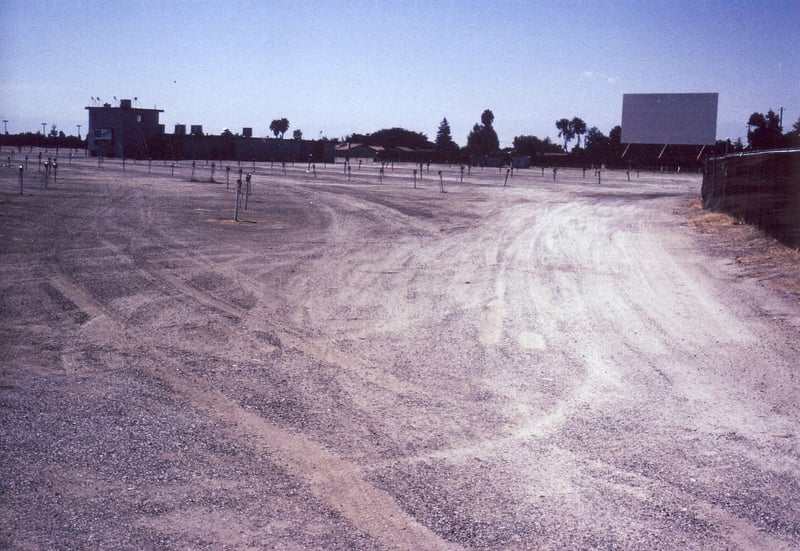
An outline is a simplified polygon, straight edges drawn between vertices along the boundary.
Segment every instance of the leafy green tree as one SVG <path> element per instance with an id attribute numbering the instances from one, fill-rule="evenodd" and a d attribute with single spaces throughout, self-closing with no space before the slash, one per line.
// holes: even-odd
<path id="1" fill-rule="evenodd" d="M 784 141 L 779 117 L 775 112 L 770 109 L 766 115 L 756 112 L 753 113 L 748 120 L 748 132 L 747 137 L 750 149 L 764 149 L 777 148 L 782 146 Z"/>
<path id="2" fill-rule="evenodd" d="M 475 124 L 467 139 L 467 144 L 466 148 L 468 153 L 474 155 L 487 155 L 495 153 L 499 150 L 499 140 L 497 134 L 492 125 L 494 120 L 494 116 L 491 110 L 485 109 L 481 116 L 481 124 Z"/>
<path id="3" fill-rule="evenodd" d="M 605 143 L 610 143 L 608 137 L 603 134 L 597 127 L 591 127 L 586 134 L 584 142 L 584 147 L 586 151 L 590 151 L 591 149 L 596 148 L 601 145 Z"/>
<path id="4" fill-rule="evenodd" d="M 608 163 L 613 153 L 612 142 L 610 138 L 606 136 L 596 127 L 593 127 L 588 130 L 584 143 L 584 154 L 586 159 L 593 164 L 597 164 Z"/>
<path id="5" fill-rule="evenodd" d="M 532 135 L 522 135 L 514 138 L 513 143 L 513 147 L 514 153 L 521 155 L 527 155 L 534 157 L 546 153 L 557 153 L 562 151 L 560 146 L 552 143 L 547 136 L 544 140 Z"/>
<path id="6" fill-rule="evenodd" d="M 437 152 L 446 157 L 448 157 L 458 153 L 459 149 L 458 145 L 454 141 L 452 137 L 450 126 L 445 116 L 440 123 L 435 140 Z"/>
<path id="7" fill-rule="evenodd" d="M 792 130 L 786 134 L 787 143 L 785 145 L 788 147 L 800 147 L 800 117 L 792 126 Z"/>
<path id="8" fill-rule="evenodd" d="M 269 128 L 273 133 L 276 138 L 280 137 L 282 139 L 284 135 L 289 129 L 289 121 L 285 117 L 280 119 L 276 119 L 272 121 Z"/>
<path id="9" fill-rule="evenodd" d="M 366 134 L 361 134 L 355 133 L 345 137 L 342 141 L 353 143 L 359 143 L 387 148 L 402 147 L 406 147 L 414 149 L 433 149 L 434 145 L 428 139 L 426 134 L 397 127 L 386 129 L 382 129 L 372 133 Z"/>
<path id="10" fill-rule="evenodd" d="M 580 152 L 580 160 L 597 165 L 603 164 L 610 165 L 619 162 L 619 158 L 622 153 L 621 136 L 621 127 L 618 125 L 610 130 L 608 137 L 596 127 L 591 127 L 586 133 L 582 152 Z"/>
<path id="11" fill-rule="evenodd" d="M 297 141 L 303 140 L 302 139 L 303 134 L 301 129 L 295 129 L 293 132 L 293 139 Z"/>
<path id="12" fill-rule="evenodd" d="M 621 145 L 621 125 L 616 125 L 618 126 L 613 127 L 609 134 L 609 138 L 612 146 L 618 149 Z"/>

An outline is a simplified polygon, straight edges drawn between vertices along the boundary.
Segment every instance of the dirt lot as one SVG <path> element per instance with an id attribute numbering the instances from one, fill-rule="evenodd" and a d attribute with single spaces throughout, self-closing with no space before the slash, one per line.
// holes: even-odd
<path id="1" fill-rule="evenodd" d="M 774 247 L 750 229 L 698 209 L 699 175 L 602 173 L 560 172 L 518 171 L 504 185 L 505 171 L 472 169 L 461 184 L 458 167 L 432 167 L 413 188 L 412 166 L 356 168 L 348 178 L 340 166 L 256 166 L 248 209 L 234 222 L 234 191 L 219 169 L 213 184 L 207 167 L 177 166 L 121 163 L 62 158 L 57 181 L 47 184 L 32 164 L 20 195 L 16 168 L 0 168 L 0 548 L 21 549 L 590 549 L 795 549 L 800 547 L 800 379 L 798 252 Z"/>

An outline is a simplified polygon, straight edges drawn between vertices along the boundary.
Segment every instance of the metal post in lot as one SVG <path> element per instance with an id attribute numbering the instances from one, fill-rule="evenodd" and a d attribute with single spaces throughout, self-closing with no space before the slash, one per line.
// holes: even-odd
<path id="1" fill-rule="evenodd" d="M 242 180 L 241 175 L 237 180 L 236 198 L 235 205 L 235 221 L 239 222 L 239 217 L 240 197 L 242 189 Z"/>
<path id="2" fill-rule="evenodd" d="M 510 169 L 507 169 L 507 170 L 504 183 L 504 188 L 505 186 L 506 188 L 510 173 Z"/>
<path id="3" fill-rule="evenodd" d="M 19 167 L 19 177 L 20 191 L 20 195 L 23 195 L 23 172 L 24 168 L 21 164 Z"/>
<path id="4" fill-rule="evenodd" d="M 413 181 L 414 183 L 413 186 L 415 190 L 417 186 L 417 169 L 414 169 L 413 172 Z"/>
<path id="5" fill-rule="evenodd" d="M 444 193 L 443 179 L 442 170 L 439 170 L 438 173 L 440 180 L 440 192 L 443 193 Z"/>

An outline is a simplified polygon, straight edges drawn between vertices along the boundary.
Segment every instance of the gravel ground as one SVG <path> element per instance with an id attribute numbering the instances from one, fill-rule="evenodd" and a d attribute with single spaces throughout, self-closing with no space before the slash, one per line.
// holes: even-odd
<path id="1" fill-rule="evenodd" d="M 0 508 L 0 547 L 12 549 L 722 549 L 792 549 L 800 547 L 800 468 L 798 387 L 800 300 L 798 252 L 782 248 L 734 220 L 700 210 L 698 174 L 644 174 L 629 183 L 625 173 L 605 172 L 599 185 L 593 173 L 517 171 L 504 187 L 505 171 L 473 169 L 461 181 L 458 167 L 431 167 L 413 189 L 412 166 L 364 166 L 348 177 L 340 166 L 255 166 L 248 207 L 235 222 L 233 186 L 201 167 L 191 182 L 189 165 L 137 164 L 74 158 L 47 186 L 32 166 L 20 196 L 16 169 L 0 167 Z"/>

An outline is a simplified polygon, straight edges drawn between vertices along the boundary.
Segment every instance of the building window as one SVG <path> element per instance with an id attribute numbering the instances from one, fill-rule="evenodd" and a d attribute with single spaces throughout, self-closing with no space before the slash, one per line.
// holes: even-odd
<path id="1" fill-rule="evenodd" d="M 136 117 L 136 121 L 137 123 L 141 123 L 142 121 L 142 116 L 139 114 L 137 114 Z"/>

